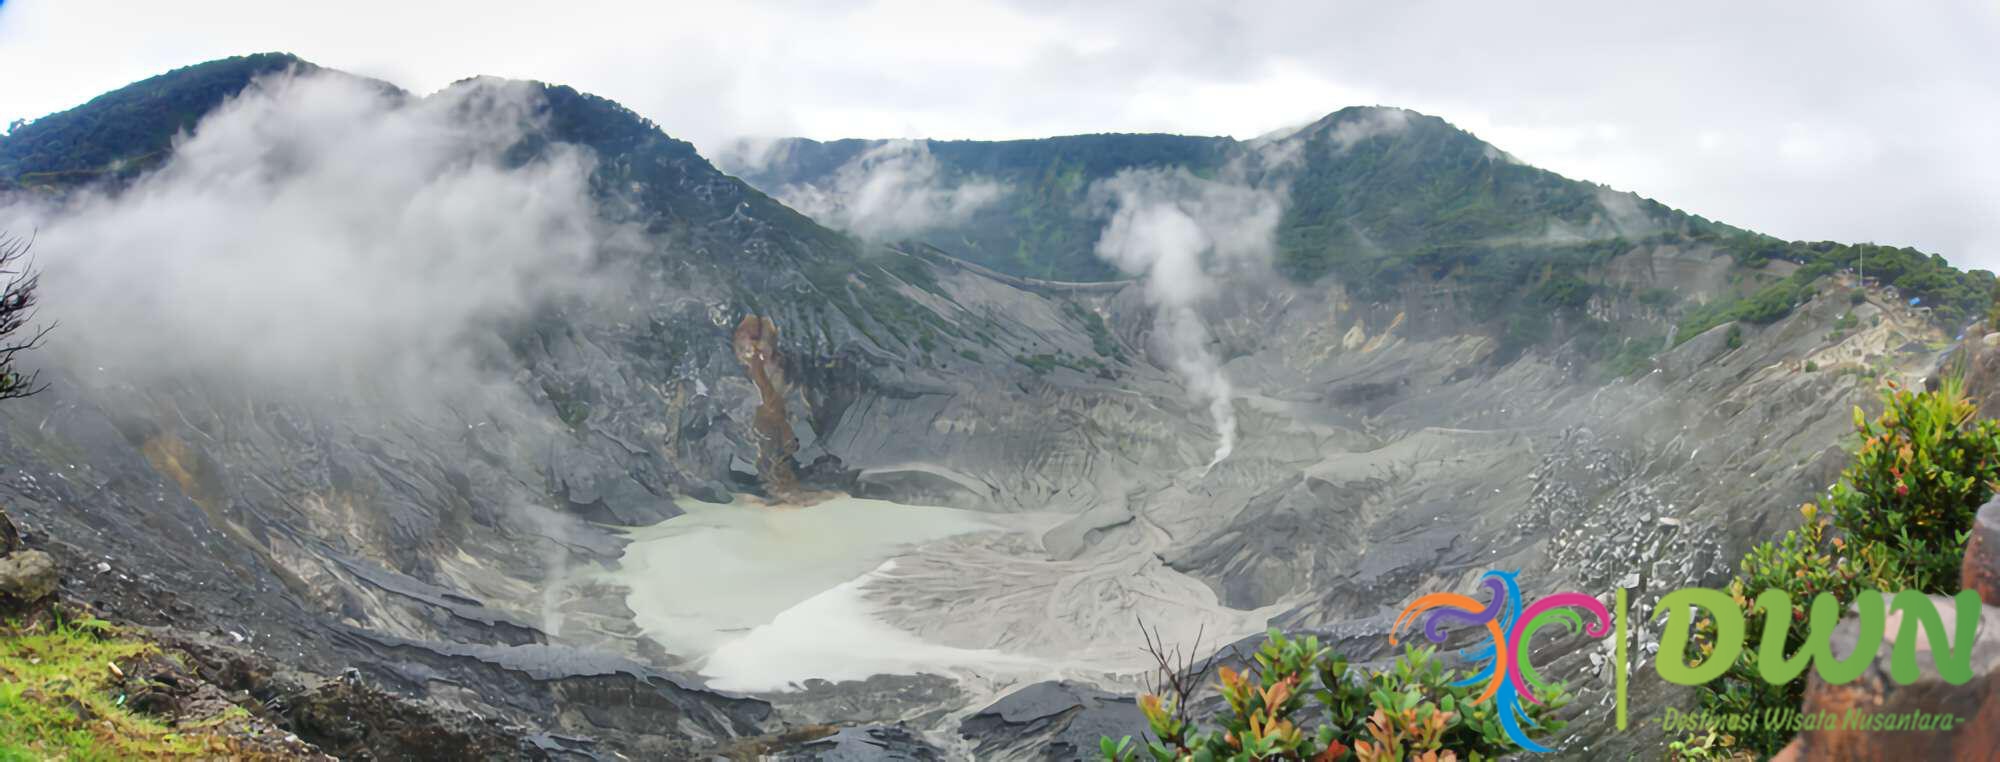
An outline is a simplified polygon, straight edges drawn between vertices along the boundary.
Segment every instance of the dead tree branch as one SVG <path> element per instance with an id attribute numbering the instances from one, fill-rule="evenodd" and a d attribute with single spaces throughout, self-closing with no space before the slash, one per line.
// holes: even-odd
<path id="1" fill-rule="evenodd" d="M 1168 646 L 1156 627 L 1150 629 L 1140 617 L 1138 623 L 1146 643 L 1145 651 L 1154 661 L 1155 667 L 1148 680 L 1145 692 L 1171 701 L 1173 716 L 1183 728 L 1193 728 L 1193 706 L 1216 663 L 1225 654 L 1221 649 L 1198 662 L 1195 655 L 1201 652 L 1201 641 L 1205 635 L 1205 626 L 1198 631 L 1194 642 L 1184 651 L 1180 645 Z M 1233 656 L 1233 647 L 1226 650 Z M 1176 743 L 1183 739 L 1170 739 Z"/>
<path id="2" fill-rule="evenodd" d="M 39 276 L 29 255 L 34 240 L 0 235 L 0 278 L 5 278 L 4 286 L 0 288 L 0 400 L 15 399 L 33 395 L 47 388 L 39 379 L 39 371 L 24 376 L 15 369 L 15 361 L 19 353 L 39 347 L 55 325 L 38 326 L 24 337 L 19 332 L 33 321 L 38 301 Z"/>

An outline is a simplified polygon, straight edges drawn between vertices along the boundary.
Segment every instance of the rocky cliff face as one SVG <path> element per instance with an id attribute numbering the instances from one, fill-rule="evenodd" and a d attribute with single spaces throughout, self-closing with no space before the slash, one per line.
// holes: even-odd
<path id="1" fill-rule="evenodd" d="M 77 570 L 64 584 L 123 618 L 225 635 L 327 675 L 353 665 L 379 683 L 630 752 L 686 751 L 763 731 L 772 716 L 764 702 L 705 690 L 698 681 L 662 671 L 674 661 L 639 635 L 615 595 L 595 595 L 575 573 L 616 559 L 621 542 L 607 526 L 645 525 L 678 513 L 671 497 L 763 489 L 758 475 L 732 472 L 731 462 L 757 458 L 751 386 L 731 350 L 730 327 L 756 304 L 731 295 L 812 289 L 811 269 L 835 269 L 861 285 L 886 276 L 856 260 L 858 247 L 710 168 L 692 149 L 606 101 L 537 85 L 518 153 L 589 146 L 597 211 L 630 238 L 595 251 L 593 267 L 619 274 L 614 286 L 580 297 L 544 300 L 452 342 L 480 354 L 452 383 L 413 388 L 366 381 L 303 389 L 256 382 L 222 368 L 157 373 L 129 365 L 99 372 L 107 356 L 75 343 L 44 359 L 51 392 L 0 412 L 6 502 L 12 514 Z M 860 330 L 826 301 L 788 299 L 772 312 L 819 348 L 850 344 Z M 223 62 L 143 84 L 170 101 L 191 78 L 205 85 L 234 71 L 238 89 L 274 67 Z M 88 187 L 36 186 L 14 202 L 86 203 Z M 88 109 L 42 120 L 44 132 L 98 122 Z M 875 306 L 870 294 L 841 298 L 848 310 Z"/>
<path id="2" fill-rule="evenodd" d="M 878 246 L 823 228 L 732 177 L 616 104 L 557 87 L 533 86 L 538 118 L 506 155 L 518 160 L 565 145 L 589 151 L 594 208 L 619 232 L 592 254 L 610 284 L 477 326 L 479 384 L 416 399 L 359 384 L 305 394 L 193 369 L 161 377 L 102 371 L 84 350 L 50 358 L 51 393 L 0 409 L 0 497 L 36 538 L 73 559 L 65 586 L 132 620 L 241 637 L 249 646 L 330 674 L 351 665 L 372 681 L 545 731 L 572 748 L 643 755 L 693 754 L 815 723 L 861 725 L 797 752 L 839 755 L 875 743 L 925 755 L 1060 756 L 1131 717 L 1115 699 L 1142 669 L 1135 615 L 1178 642 L 1246 637 L 1269 624 L 1332 631 L 1361 659 L 1386 654 L 1383 616 L 1422 591 L 1465 588 L 1486 569 L 1518 569 L 1528 591 L 1639 586 L 1635 617 L 1663 590 L 1718 580 L 1749 542 L 1767 535 L 1838 473 L 1848 408 L 1869 402 L 1875 375 L 1928 372 L 1937 329 L 1880 293 L 1857 301 L 1828 278 L 1789 316 L 1766 325 L 1727 323 L 1613 373 L 1588 340 L 1666 334 L 1685 310 L 1785 275 L 1780 265 L 1746 271 L 1678 214 L 1640 215 L 1663 236 L 1590 253 L 1577 245 L 1640 219 L 1443 132 L 1406 145 L 1335 119 L 1298 138 L 1327 167 L 1284 187 L 1295 208 L 1360 220 L 1328 233 L 1315 216 L 1277 226 L 1317 247 L 1441 241 L 1465 229 L 1500 242 L 1476 256 L 1440 250 L 1395 277 L 1282 278 L 1255 266 L 1219 272 L 1190 310 L 1205 327 L 1237 437 L 1228 457 L 1212 463 L 1219 420 L 1192 386 L 1150 280 L 1080 282 L 1002 274 L 925 245 Z M 1020 516 L 1028 531 L 963 534 L 911 548 L 860 590 L 875 615 L 930 645 L 1002 652 L 1033 666 L 1010 672 L 870 679 L 751 697 L 706 688 L 690 661 L 641 631 L 613 574 L 629 528 L 680 515 L 674 500 L 757 492 L 783 502 L 815 489 Z M 1505 192 L 1450 213 L 1310 185 L 1408 165 L 1393 187 L 1472 174 Z M 1530 303 L 1544 322 L 1521 328 L 1478 261 L 1536 288 L 1559 271 L 1586 287 Z M 1567 751 L 1638 751 L 1650 739 L 1612 735 L 1601 713 L 1582 712 Z M 1551 657 L 1543 672 L 1594 684 L 1592 650 Z M 1576 207 L 1489 226 L 1545 191 Z M 1104 221 L 1085 211 L 1067 225 L 1089 246 Z M 1666 686 L 1640 685 L 1648 708 L 1672 700 Z M 17 182 L 43 199 L 82 191 Z M 1607 680 L 1578 706 L 1608 701 Z"/>

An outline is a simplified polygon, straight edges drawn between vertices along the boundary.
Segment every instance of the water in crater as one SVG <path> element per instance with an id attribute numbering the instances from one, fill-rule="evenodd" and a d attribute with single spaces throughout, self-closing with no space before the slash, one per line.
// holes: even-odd
<path id="1" fill-rule="evenodd" d="M 877 617 L 863 591 L 894 569 L 894 559 L 926 543 L 966 534 L 1026 532 L 1047 521 L 1031 515 L 1002 515 L 840 496 L 807 508 L 680 501 L 686 514 L 630 533 L 632 540 L 613 576 L 630 590 L 627 602 L 643 632 L 671 652 L 695 659 L 700 673 L 716 688 L 751 692 L 784 690 L 808 679 L 859 680 L 873 675 L 1035 670 L 1034 657 L 930 643 Z"/>

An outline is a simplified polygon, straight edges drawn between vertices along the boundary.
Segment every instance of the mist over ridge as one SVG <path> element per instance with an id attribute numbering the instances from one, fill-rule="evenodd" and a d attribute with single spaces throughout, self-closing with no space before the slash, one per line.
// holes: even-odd
<path id="1" fill-rule="evenodd" d="M 1885 377 L 1920 382 L 1991 303 L 1991 276 L 1911 249 L 1778 240 L 1530 166 L 1440 118 L 1389 107 L 1353 107 L 1256 139 L 1104 134 L 1015 141 L 774 141 L 711 161 L 642 114 L 560 85 L 475 77 L 422 97 L 285 56 L 253 56 L 175 70 L 0 136 L 0 229 L 33 232 L 55 342 L 39 362 L 57 385 L 0 411 L 0 502 L 85 570 L 104 558 L 122 573 L 79 577 L 89 595 L 171 615 L 171 627 L 239 633 L 243 647 L 507 724 L 526 750 L 692 759 L 763 745 L 812 759 L 848 741 L 953 759 L 1058 758 L 1137 717 L 1128 695 L 1151 669 L 1136 622 L 1207 651 L 1280 627 L 1319 634 L 1361 663 L 1394 657 L 1384 635 L 1397 607 L 1421 590 L 1466 589 L 1488 569 L 1518 570 L 1527 588 L 1604 590 L 1631 574 L 1638 617 L 1667 589 L 1723 579 L 1746 545 L 1786 525 L 1837 476 L 1851 413 Z M 1638 753 L 1657 742 L 1581 716 L 1563 752 Z M 1537 663 L 1601 702 L 1599 643 Z M 763 389 L 731 340 L 754 324 Z M 1669 706 L 1678 688 L 1638 679 L 1640 704 Z M 763 465 L 776 457 L 800 484 L 779 487 Z M 757 428 L 761 410 L 775 410 L 782 437 Z"/>
<path id="2" fill-rule="evenodd" d="M 523 163 L 504 156 L 539 127 L 534 93 L 525 84 L 473 79 L 422 100 L 344 74 L 321 72 L 273 74 L 256 80 L 177 139 L 165 163 L 117 191 L 86 190 L 66 198 L 11 207 L 2 227 L 35 231 L 50 286 L 45 311 L 66 327 L 62 351 L 131 381 L 154 382 L 183 373 L 296 389 L 366 383 L 383 393 L 459 395 L 477 384 L 479 342 L 497 325 L 520 320 L 541 303 L 591 293 L 598 249 L 620 233 L 600 214 L 587 186 L 596 157 L 588 150 L 563 145 Z"/>

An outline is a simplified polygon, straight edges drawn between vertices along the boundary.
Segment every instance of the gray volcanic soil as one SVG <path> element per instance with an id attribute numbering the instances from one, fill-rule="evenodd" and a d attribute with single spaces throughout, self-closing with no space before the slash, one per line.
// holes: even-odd
<path id="1" fill-rule="evenodd" d="M 1219 300 L 1208 313 L 1236 384 L 1241 440 L 1230 459 L 1205 469 L 1214 431 L 1149 347 L 1152 312 L 1127 289 L 1078 291 L 1011 283 L 934 258 L 939 315 L 993 332 L 989 356 L 1091 350 L 1091 339 L 1063 303 L 1102 313 L 1134 360 L 1102 375 L 1059 367 L 1040 375 L 1017 363 L 958 363 L 950 346 L 917 363 L 853 352 L 819 357 L 815 337 L 785 334 L 801 406 L 801 463 L 837 457 L 836 483 L 869 497 L 1001 513 L 1057 514 L 1043 530 L 961 534 L 919 543 L 859 584 L 852 603 L 926 645 L 1018 656 L 1021 669 L 845 682 L 752 699 L 703 688 L 689 657 L 646 636 L 612 570 L 627 540 L 601 524 L 644 525 L 681 512 L 667 496 L 680 489 L 714 498 L 756 487 L 741 465 L 754 457 L 741 430 L 758 398 L 725 351 L 726 304 L 689 295 L 651 300 L 687 346 L 713 348 L 669 366 L 629 347 L 634 323 L 571 314 L 566 330 L 539 333 L 529 373 L 590 389 L 591 417 L 575 430 L 470 414 L 375 421 L 359 410 L 258 403 L 209 386 L 146 390 L 59 376 L 55 392 L 0 410 L 7 459 L 6 502 L 28 524 L 111 564 L 115 575 L 153 582 L 188 605 L 134 615 L 230 632 L 329 671 L 350 660 L 378 679 L 457 705 L 639 752 L 769 731 L 787 723 L 905 722 L 939 749 L 1033 750 L 1074 741 L 1102 710 L 1131 719 L 1123 695 L 1145 667 L 1135 621 L 1142 617 L 1177 642 L 1243 638 L 1270 624 L 1345 633 L 1337 642 L 1361 659 L 1386 655 L 1385 618 L 1419 591 L 1465 589 L 1485 569 L 1518 569 L 1529 592 L 1636 585 L 1634 616 L 1645 616 L 1649 592 L 1718 579 L 1748 542 L 1774 531 L 1838 472 L 1849 406 L 1869 400 L 1870 383 L 1839 371 L 1838 358 L 1899 358 L 1921 371 L 1933 358 L 1912 343 L 1936 334 L 1898 314 L 1829 346 L 1824 334 L 1846 303 L 1822 297 L 1727 349 L 1720 327 L 1664 355 L 1657 371 L 1601 385 L 1579 375 L 1560 354 L 1491 364 L 1492 343 L 1413 309 L 1350 305 L 1337 285 L 1312 292 L 1261 285 L 1258 298 Z M 1069 697 L 1097 684 L 1113 692 L 1048 713 L 985 708 L 1015 690 L 1052 691 Z M 1553 649 L 1548 670 L 1580 681 L 1586 707 L 1608 702 L 1608 680 L 1591 680 L 1591 651 Z M 1566 748 L 1644 741 L 1636 734 L 1609 735 L 1601 712 L 1585 712 Z M 492 507 L 546 487 L 566 500 L 540 521 Z M 1697 269 L 1713 252 L 1642 250 L 1626 256 Z M 653 575 L 650 585 L 728 588 L 727 577 Z M 1640 670 L 1637 724 L 1667 703 Z M 112 522 L 147 525 L 148 533 L 105 531 Z"/>
<path id="2" fill-rule="evenodd" d="M 1466 590 L 1487 569 L 1519 569 L 1525 594 L 1633 586 L 1635 622 L 1662 590 L 1719 580 L 1748 545 L 1782 528 L 1839 473 L 1850 408 L 1873 400 L 1872 368 L 1915 379 L 1935 366 L 1942 335 L 1882 297 L 1856 307 L 1832 286 L 1771 326 L 1720 326 L 1669 351 L 1633 378 L 1604 380 L 1567 347 L 1504 352 L 1448 286 L 1418 286 L 1363 304 L 1334 277 L 1303 287 L 1248 273 L 1226 277 L 1198 307 L 1230 383 L 1239 436 L 1230 456 L 1210 466 L 1220 433 L 1163 351 L 1163 330 L 1139 283 L 1065 284 L 1002 276 L 927 249 L 883 250 L 840 237 L 783 208 L 629 114 L 554 87 L 550 138 L 585 143 L 601 156 L 592 188 L 628 238 L 601 256 L 620 277 L 592 298 L 559 300 L 468 338 L 493 383 L 426 396 L 359 382 L 332 392 L 275 389 L 196 370 L 165 377 L 57 351 L 43 357 L 49 393 L 0 406 L 0 500 L 37 542 L 63 555 L 66 589 L 124 618 L 221 636 L 321 675 L 353 667 L 370 682 L 519 725 L 548 753 L 683 758 L 747 748 L 804 758 L 1067 758 L 1092 749 L 1098 734 L 1139 732 L 1129 695 L 1145 669 L 1139 619 L 1177 643 L 1238 641 L 1273 625 L 1321 631 L 1358 660 L 1387 656 L 1386 626 L 1402 603 L 1425 591 Z M 763 507 L 753 416 L 761 400 L 730 347 L 731 329 L 750 313 L 776 324 L 801 477 L 809 488 L 902 504 L 955 508 L 942 531 L 872 530 L 869 523 L 812 529 L 812 508 Z M 1603 286 L 1586 309 L 1592 316 L 1671 328 L 1671 317 L 1621 295 L 1665 288 L 1693 301 L 1719 297 L 1742 270 L 1713 248 L 1652 242 L 1572 274 Z M 1623 757 L 1657 746 L 1644 720 L 1685 697 L 1635 671 L 1634 732 L 1611 733 L 1601 644 L 1556 643 L 1536 653 L 1543 674 L 1573 680 L 1582 694 L 1565 751 Z M 704 527 L 689 498 L 742 511 L 801 511 L 791 529 L 819 532 L 819 557 L 773 558 L 802 584 L 727 595 L 768 570 L 742 564 L 787 546 L 753 531 L 768 515 L 731 516 Z M 872 644 L 870 676 L 798 646 L 816 635 Z M 646 562 L 645 548 L 678 532 L 714 563 Z M 1836 337 L 1828 329 L 1850 309 L 1863 327 Z"/>

